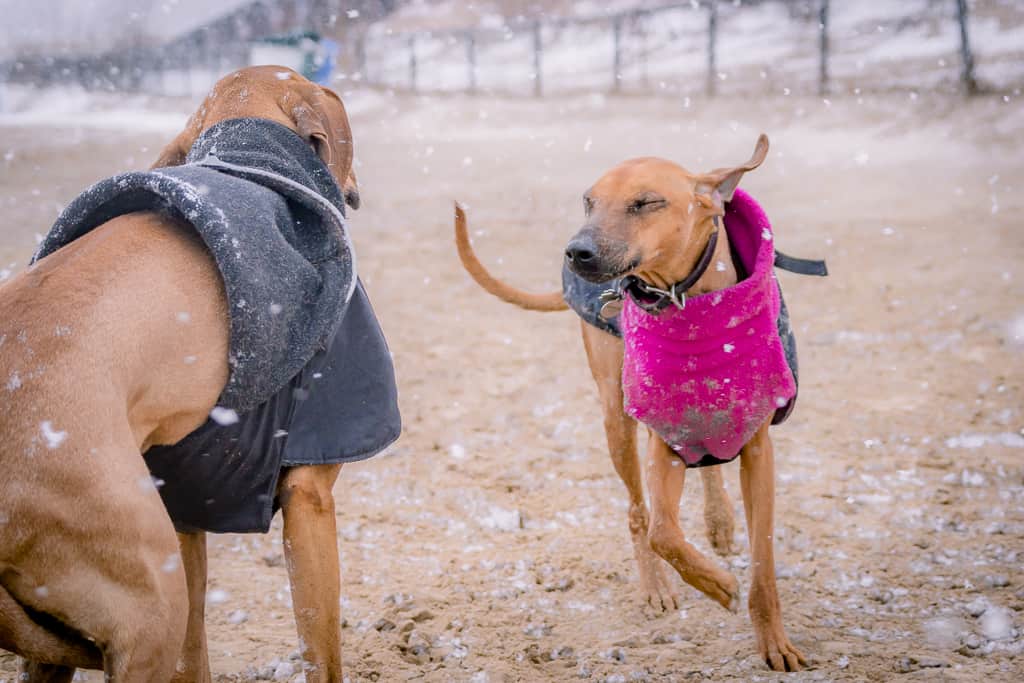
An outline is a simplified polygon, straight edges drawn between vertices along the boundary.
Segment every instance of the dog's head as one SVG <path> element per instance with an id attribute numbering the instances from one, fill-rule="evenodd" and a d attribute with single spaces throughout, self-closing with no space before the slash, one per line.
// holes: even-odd
<path id="1" fill-rule="evenodd" d="M 358 208 L 360 201 L 357 182 L 353 169 L 353 143 L 350 125 L 343 103 L 332 90 L 315 84 L 291 69 L 278 66 L 255 66 L 241 69 L 226 76 L 216 83 L 199 108 L 189 119 L 184 129 L 161 153 L 152 168 L 180 165 L 184 163 L 189 150 L 202 132 L 216 123 L 229 119 L 251 117 L 269 119 L 288 127 L 308 142 L 328 167 L 344 194 L 345 200 L 352 208 Z"/>
<path id="2" fill-rule="evenodd" d="M 758 138 L 753 155 L 747 163 L 734 167 L 717 169 L 705 174 L 692 174 L 671 161 L 651 157 L 628 160 L 608 171 L 584 194 L 585 225 L 567 244 L 566 259 L 571 270 L 590 282 L 602 282 L 633 273 L 649 283 L 665 287 L 684 278 L 702 250 L 712 230 L 712 217 L 724 215 L 724 203 L 730 200 L 743 174 L 759 166 L 768 152 L 768 138 L 763 134 Z"/>

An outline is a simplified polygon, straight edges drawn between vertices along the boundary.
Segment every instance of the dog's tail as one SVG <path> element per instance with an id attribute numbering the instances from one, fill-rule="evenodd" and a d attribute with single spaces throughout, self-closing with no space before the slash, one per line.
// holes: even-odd
<path id="1" fill-rule="evenodd" d="M 501 300 L 528 310 L 543 311 L 560 311 L 568 308 L 561 291 L 552 292 L 544 294 L 537 294 L 518 289 L 497 279 L 487 271 L 472 249 L 468 235 L 465 212 L 461 205 L 455 202 L 455 241 L 460 259 L 467 272 L 483 289 Z"/>

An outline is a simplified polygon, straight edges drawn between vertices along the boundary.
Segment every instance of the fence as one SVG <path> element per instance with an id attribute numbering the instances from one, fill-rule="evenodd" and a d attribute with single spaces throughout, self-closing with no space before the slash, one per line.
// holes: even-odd
<path id="1" fill-rule="evenodd" d="M 340 67 L 347 78 L 377 86 L 421 92 L 477 92 L 540 96 L 557 92 L 694 94 L 852 92 L 876 89 L 956 89 L 972 94 L 983 90 L 1017 94 L 1024 80 L 1024 47 L 1018 36 L 1024 21 L 1024 4 L 1010 0 L 903 0 L 896 2 L 808 0 L 690 0 L 590 18 L 522 19 L 455 31 L 394 34 L 386 28 L 386 21 L 373 24 L 345 22 L 326 10 L 339 5 L 336 0 L 273 0 L 290 12 L 270 12 L 271 0 L 262 0 L 165 45 L 124 48 L 89 57 L 36 56 L 0 63 L 0 82 L 46 85 L 76 84 L 91 89 L 197 96 L 222 74 L 249 63 L 251 42 L 263 34 L 294 26 L 293 15 L 341 41 L 344 53 Z M 367 14 L 360 22 L 386 17 L 396 3 L 392 0 L 360 0 Z"/>
<path id="2" fill-rule="evenodd" d="M 357 38 L 353 70 L 367 84 L 418 91 L 506 92 L 539 96 L 556 91 L 671 92 L 718 94 L 736 83 L 761 81 L 767 90 L 816 92 L 895 87 L 956 87 L 970 95 L 980 91 L 970 39 L 968 0 L 921 0 L 917 3 L 831 3 L 827 0 L 747 0 L 743 3 L 695 0 L 597 17 L 520 21 L 502 27 L 398 34 L 372 29 Z M 879 74 L 849 62 L 869 53 L 906 53 L 906 59 L 885 59 Z M 774 45 L 757 41 L 757 31 L 775 28 Z M 901 40 L 932 44 L 938 57 L 921 52 L 920 44 L 898 46 Z M 838 18 L 842 52 L 837 55 L 834 24 Z M 880 36 L 870 36 L 872 22 L 877 22 Z M 750 90 L 749 84 L 730 88 L 737 93 Z M 1006 86 L 989 83 L 987 89 L 1002 90 Z"/>

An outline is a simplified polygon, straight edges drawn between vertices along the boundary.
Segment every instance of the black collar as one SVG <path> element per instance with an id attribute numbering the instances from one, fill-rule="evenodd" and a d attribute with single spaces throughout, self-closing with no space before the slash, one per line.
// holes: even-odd
<path id="1" fill-rule="evenodd" d="M 715 227 L 695 267 L 684 279 L 673 284 L 666 290 L 655 287 L 632 275 L 624 277 L 619 285 L 622 293 L 629 293 L 638 306 L 649 312 L 659 312 L 671 304 L 675 305 L 678 309 L 684 309 L 686 301 L 686 294 L 704 274 L 709 266 L 717 244 L 719 223 L 717 215 L 714 219 Z"/>
<path id="2" fill-rule="evenodd" d="M 627 291 L 640 308 L 650 313 L 658 313 L 672 303 L 679 309 L 684 309 L 686 302 L 686 291 L 692 287 L 707 270 L 716 247 L 720 224 L 717 216 L 713 218 L 715 227 L 694 270 L 684 279 L 674 284 L 667 290 L 657 288 L 632 275 L 627 276 L 615 282 L 613 287 L 602 292 L 599 297 L 602 304 L 598 314 L 605 320 L 611 320 L 618 316 L 622 308 L 622 301 Z M 774 266 L 793 273 L 806 275 L 827 276 L 828 272 L 825 261 L 796 258 L 775 250 L 774 255 Z"/>

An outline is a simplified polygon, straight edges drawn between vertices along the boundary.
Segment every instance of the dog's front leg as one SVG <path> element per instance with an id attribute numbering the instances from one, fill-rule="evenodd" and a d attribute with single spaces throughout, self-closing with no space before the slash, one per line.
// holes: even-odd
<path id="1" fill-rule="evenodd" d="M 629 499 L 628 524 L 638 568 L 641 588 L 647 603 L 657 611 L 677 610 L 679 603 L 678 596 L 664 569 L 663 563 L 650 547 L 647 536 L 649 516 L 643 490 L 643 476 L 637 453 L 637 423 L 624 413 L 623 394 L 621 385 L 623 346 L 622 340 L 581 320 L 582 336 L 592 374 L 599 390 L 609 453 L 614 467 L 626 488 Z"/>
<path id="2" fill-rule="evenodd" d="M 172 683 L 209 683 L 211 679 L 205 625 L 205 607 L 207 580 L 207 548 L 205 531 L 195 533 L 179 533 L 178 538 L 186 579 L 189 605 L 186 636 L 182 653 L 178 661 Z"/>
<path id="3" fill-rule="evenodd" d="M 333 494 L 332 489 L 342 465 L 295 466 L 286 471 L 279 486 L 279 493 L 284 519 L 284 546 L 290 580 L 294 611 L 307 683 L 342 683 L 340 635 L 340 573 Z"/>
<path id="4" fill-rule="evenodd" d="M 660 438 L 651 433 L 649 437 L 647 479 L 651 502 L 651 518 L 648 536 L 652 549 L 676 569 L 682 579 L 731 611 L 737 610 L 739 599 L 738 582 L 734 576 L 711 561 L 687 541 L 679 524 L 679 504 L 685 481 L 685 466 L 682 461 Z"/>
<path id="5" fill-rule="evenodd" d="M 773 547 L 773 520 L 775 489 L 773 449 L 766 422 L 741 451 L 741 470 L 740 475 L 752 560 L 752 581 L 749 600 L 749 610 L 757 641 L 759 652 L 771 669 L 778 671 L 798 671 L 806 662 L 804 656 L 789 640 L 784 630 L 776 584 Z"/>

